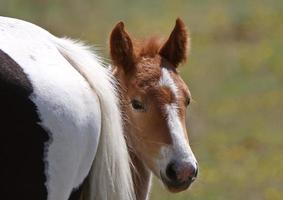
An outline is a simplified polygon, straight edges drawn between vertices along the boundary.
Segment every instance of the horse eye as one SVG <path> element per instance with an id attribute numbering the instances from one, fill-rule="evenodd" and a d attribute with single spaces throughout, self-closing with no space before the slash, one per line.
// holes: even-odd
<path id="1" fill-rule="evenodd" d="M 131 101 L 132 106 L 135 110 L 140 111 L 145 111 L 145 107 L 144 107 L 143 103 L 135 99 Z"/>

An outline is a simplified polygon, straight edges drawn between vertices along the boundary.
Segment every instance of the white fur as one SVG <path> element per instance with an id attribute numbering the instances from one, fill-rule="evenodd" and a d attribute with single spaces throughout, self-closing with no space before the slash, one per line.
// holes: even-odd
<path id="1" fill-rule="evenodd" d="M 88 48 L 78 43 L 65 39 L 57 42 L 59 50 L 73 65 L 95 90 L 99 97 L 103 98 L 100 102 L 102 110 L 102 134 L 94 164 L 92 168 L 90 183 L 91 187 L 90 194 L 90 199 L 100 200 L 104 199 L 111 200 L 120 200 L 135 199 L 130 168 L 130 161 L 122 129 L 122 122 L 118 106 L 118 100 L 116 96 L 115 89 L 112 83 L 113 80 L 109 70 L 108 72 L 105 68 L 100 67 L 100 70 L 93 70 L 97 62 L 94 55 L 88 50 Z"/>
<path id="2" fill-rule="evenodd" d="M 178 159 L 189 162 L 196 168 L 196 160 L 194 155 L 185 137 L 185 132 L 182 125 L 178 112 L 177 102 L 178 98 L 178 88 L 170 74 L 167 68 L 162 67 L 162 74 L 159 83 L 161 87 L 168 87 L 172 92 L 176 98 L 176 102 L 169 104 L 165 105 L 165 109 L 167 121 L 173 143 L 173 145 L 164 147 L 161 148 L 161 158 L 158 162 L 158 164 L 162 170 L 172 159 Z"/>
<path id="3" fill-rule="evenodd" d="M 162 87 L 168 87 L 173 93 L 177 98 L 178 94 L 178 89 L 168 70 L 168 69 L 163 67 L 162 69 L 161 67 L 161 76 L 159 81 L 159 85 Z"/>
<path id="4" fill-rule="evenodd" d="M 38 113 L 42 121 L 41 125 L 50 133 L 51 140 L 46 144 L 45 161 L 48 195 L 48 200 L 67 200 L 72 190 L 80 185 L 91 170 L 90 182 L 92 186 L 89 190 L 91 200 L 111 199 L 123 200 L 134 199 L 134 195 L 127 149 L 123 135 L 121 119 L 118 107 L 118 101 L 109 71 L 102 67 L 101 62 L 88 48 L 69 40 L 56 38 L 46 31 L 32 24 L 23 21 L 10 18 L 0 17 L 0 48 L 16 61 L 23 69 L 31 81 L 34 91 L 30 98 L 38 108 Z"/>

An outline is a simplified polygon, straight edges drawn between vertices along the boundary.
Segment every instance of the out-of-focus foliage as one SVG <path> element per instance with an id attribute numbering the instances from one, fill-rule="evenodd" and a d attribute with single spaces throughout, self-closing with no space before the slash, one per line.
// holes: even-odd
<path id="1" fill-rule="evenodd" d="M 189 85 L 195 101 L 189 108 L 188 120 L 191 144 L 200 165 L 200 176 L 191 189 L 179 194 L 170 194 L 155 180 L 151 200 L 166 200 L 170 199 L 181 200 L 189 199 L 194 200 L 276 200 L 283 199 L 283 2 L 279 0 L 256 0 L 252 1 L 240 0 L 235 1 L 223 0 L 145 0 L 141 1 L 127 0 L 114 1 L 108 0 L 99 1 L 91 0 L 61 0 L 57 1 L 39 0 L 0 0 L 0 14 L 24 19 L 35 23 L 60 36 L 70 36 L 88 41 L 97 45 L 101 48 L 102 54 L 107 57 L 108 48 L 107 43 L 109 33 L 117 21 L 124 20 L 128 30 L 135 36 L 144 37 L 154 34 L 160 34 L 167 38 L 178 16 L 184 19 L 190 30 L 192 46 L 190 56 L 186 65 L 180 68 L 182 75 Z"/>

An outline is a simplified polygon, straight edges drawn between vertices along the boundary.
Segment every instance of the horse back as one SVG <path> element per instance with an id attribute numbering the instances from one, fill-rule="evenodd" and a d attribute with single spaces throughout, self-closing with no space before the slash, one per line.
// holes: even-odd
<path id="1" fill-rule="evenodd" d="M 101 123 L 101 114 L 99 101 L 97 96 L 86 81 L 59 52 L 52 41 L 53 36 L 44 30 L 32 24 L 18 20 L 0 17 L 0 119 L 1 129 L 0 134 L 1 138 L 0 153 L 0 195 L 4 195 L 8 199 L 38 199 L 42 200 L 49 199 L 64 199 L 72 198 L 72 191 L 75 191 L 75 196 L 79 196 L 77 192 L 90 171 L 96 152 L 100 135 Z"/>

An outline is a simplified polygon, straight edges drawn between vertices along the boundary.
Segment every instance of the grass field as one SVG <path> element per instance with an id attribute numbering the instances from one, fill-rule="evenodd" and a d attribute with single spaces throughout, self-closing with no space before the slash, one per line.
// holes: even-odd
<path id="1" fill-rule="evenodd" d="M 108 49 L 107 42 L 109 33 L 116 22 L 120 20 L 124 20 L 128 29 L 133 35 L 140 37 L 155 34 L 160 34 L 166 37 L 172 28 L 176 17 L 181 16 L 189 27 L 192 45 L 191 52 L 188 63 L 180 68 L 182 75 L 190 87 L 194 100 L 188 112 L 188 122 L 191 144 L 200 165 L 200 176 L 191 189 L 185 192 L 173 195 L 166 192 L 159 182 L 155 180 L 151 196 L 151 200 L 183 200 L 187 199 L 196 200 L 279 200 L 283 199 L 283 2 L 279 0 L 232 1 L 226 0 L 156 0 L 132 1 L 128 0 L 114 1 L 107 0 L 99 1 L 86 1 L 72 0 L 68 1 L 26 0 L 12 0 L 6 1 L 0 0 L 0 14 L 26 19 L 42 26 L 58 35 L 66 35 L 85 40 L 98 45 L 102 55 L 108 56 Z"/>

